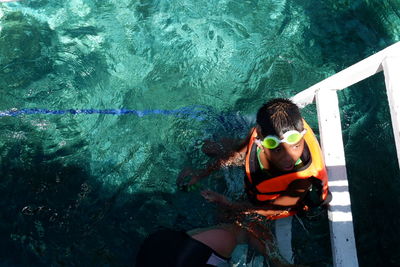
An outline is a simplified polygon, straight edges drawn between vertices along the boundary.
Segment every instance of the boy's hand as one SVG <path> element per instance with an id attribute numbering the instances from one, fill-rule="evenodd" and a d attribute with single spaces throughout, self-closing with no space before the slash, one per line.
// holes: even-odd
<path id="1" fill-rule="evenodd" d="M 223 195 L 210 190 L 203 190 L 201 193 L 201 194 L 206 200 L 210 202 L 214 202 L 218 204 L 229 205 L 230 203 L 230 201 Z"/>

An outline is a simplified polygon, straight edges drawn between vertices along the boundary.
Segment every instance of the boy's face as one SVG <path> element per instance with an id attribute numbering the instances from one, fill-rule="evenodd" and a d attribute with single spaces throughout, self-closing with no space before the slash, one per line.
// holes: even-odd
<path id="1" fill-rule="evenodd" d="M 304 148 L 304 137 L 298 143 L 294 144 L 281 143 L 279 146 L 273 149 L 262 148 L 265 154 L 268 161 L 276 168 L 281 171 L 287 172 L 293 170 L 297 161 L 301 156 L 303 152 Z"/>

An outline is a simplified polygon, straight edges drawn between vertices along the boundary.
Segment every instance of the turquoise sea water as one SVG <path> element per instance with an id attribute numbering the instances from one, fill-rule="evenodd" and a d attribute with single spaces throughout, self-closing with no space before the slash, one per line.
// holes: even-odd
<path id="1" fill-rule="evenodd" d="M 29 108 L 26 114 L 0 117 L 0 263 L 4 266 L 131 266 L 138 247 L 145 236 L 160 226 L 187 229 L 212 225 L 216 221 L 214 207 L 203 200 L 197 192 L 185 193 L 177 191 L 174 180 L 184 166 L 200 167 L 209 160 L 200 150 L 203 139 L 244 136 L 254 121 L 254 115 L 260 104 L 273 97 L 289 97 L 354 63 L 400 40 L 400 2 L 396 0 L 357 0 L 297 1 L 291 0 L 237 1 L 150 0 L 94 1 L 75 0 L 60 2 L 41 0 L 0 3 L 0 111 L 7 113 Z M 342 110 L 342 122 L 358 252 L 360 266 L 400 266 L 400 217 L 397 213 L 400 202 L 400 179 L 382 73 L 339 93 Z M 325 230 L 317 236 L 300 238 L 294 243 L 296 260 L 300 263 L 321 266 L 330 266 L 329 241 Z M 231 194 L 244 175 L 238 170 L 226 170 L 212 175 L 223 179 L 204 181 L 203 186 Z M 97 112 L 79 114 L 48 112 L 32 112 L 34 108 L 52 110 L 132 110 L 130 114 L 104 114 Z M 302 111 L 313 128 L 317 127 L 315 107 L 311 106 Z M 300 233 L 303 227 L 294 225 Z"/>

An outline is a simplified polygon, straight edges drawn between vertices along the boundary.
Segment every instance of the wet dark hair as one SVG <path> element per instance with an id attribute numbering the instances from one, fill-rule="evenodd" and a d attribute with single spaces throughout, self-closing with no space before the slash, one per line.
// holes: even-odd
<path id="1" fill-rule="evenodd" d="M 258 110 L 256 120 L 259 134 L 261 134 L 263 138 L 269 135 L 275 135 L 280 137 L 286 132 L 290 130 L 296 130 L 300 132 L 304 129 L 302 118 L 300 111 L 297 105 L 292 102 L 291 100 L 283 98 L 277 98 L 267 102 Z"/>

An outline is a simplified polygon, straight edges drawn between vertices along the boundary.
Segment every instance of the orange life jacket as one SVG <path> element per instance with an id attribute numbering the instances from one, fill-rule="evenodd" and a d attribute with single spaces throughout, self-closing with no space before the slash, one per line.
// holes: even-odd
<path id="1" fill-rule="evenodd" d="M 322 200 L 326 199 L 328 195 L 328 178 L 327 173 L 323 159 L 323 155 L 317 140 L 312 130 L 307 123 L 303 120 L 304 127 L 307 131 L 304 137 L 305 142 L 307 145 L 310 152 L 310 159 L 307 165 L 297 171 L 265 179 L 255 185 L 252 176 L 252 172 L 250 166 L 250 155 L 254 145 L 256 146 L 255 142 L 257 135 L 256 130 L 254 129 L 247 148 L 246 162 L 245 166 L 246 170 L 246 176 L 245 180 L 246 190 L 256 202 L 262 204 L 263 203 L 270 203 L 281 195 L 281 193 L 286 191 L 289 185 L 294 181 L 300 179 L 308 179 L 313 177 L 321 181 L 322 189 Z M 275 219 L 293 215 L 297 212 L 292 210 L 292 211 L 283 213 L 282 215 L 272 216 L 271 219 Z"/>

